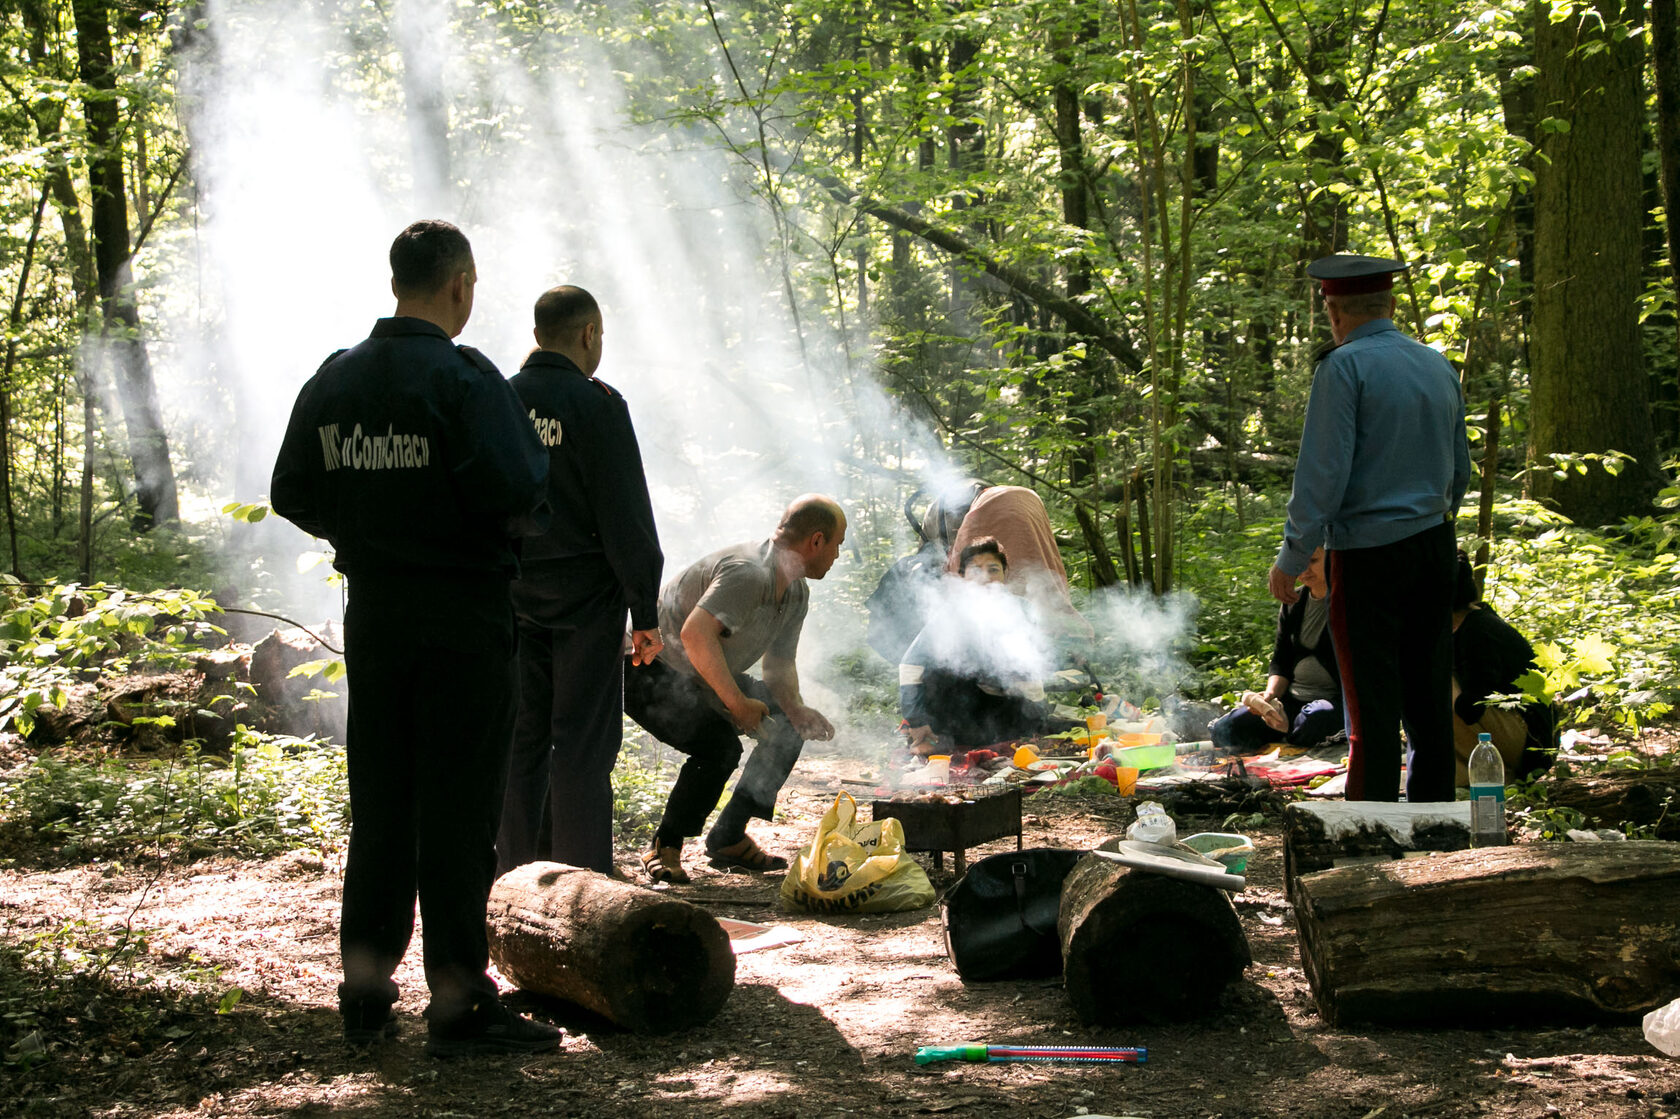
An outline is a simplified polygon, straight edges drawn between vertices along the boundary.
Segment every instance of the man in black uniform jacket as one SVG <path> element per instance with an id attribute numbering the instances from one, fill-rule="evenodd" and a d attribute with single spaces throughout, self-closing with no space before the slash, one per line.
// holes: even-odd
<path id="1" fill-rule="evenodd" d="M 471 316 L 476 275 L 468 239 L 449 223 L 422 220 L 402 231 L 390 249 L 395 316 L 377 321 L 368 340 L 330 357 L 299 392 L 273 474 L 270 494 L 276 512 L 335 547 L 334 565 L 346 575 L 345 650 L 350 697 L 346 752 L 353 824 L 345 873 L 341 936 L 344 976 L 338 1003 L 347 1039 L 366 1044 L 394 1034 L 395 971 L 412 937 L 416 896 L 424 924 L 423 963 L 430 994 L 427 1051 L 438 1057 L 493 1050 L 532 1051 L 556 1047 L 560 1031 L 508 1012 L 487 972 L 486 904 L 494 876 L 494 843 L 503 793 L 513 700 L 513 621 L 507 582 L 518 569 L 511 537 L 542 501 L 548 461 L 512 390 L 491 363 L 475 350 L 450 345 Z"/>
<path id="2" fill-rule="evenodd" d="M 613 388 L 592 377 L 602 358 L 603 320 L 597 301 L 583 288 L 560 285 L 536 301 L 534 334 L 539 347 L 511 380 L 548 455 L 551 522 L 543 535 L 524 542 L 521 575 L 511 587 L 518 626 L 519 704 L 497 849 L 499 874 L 543 855 L 540 827 L 545 793 L 551 822 L 549 858 L 606 873 L 613 872 L 611 775 L 623 738 L 623 643 L 626 612 L 631 616 L 633 664 L 647 665 L 661 649 L 656 602 L 663 563 L 639 450 L 626 402 Z"/>

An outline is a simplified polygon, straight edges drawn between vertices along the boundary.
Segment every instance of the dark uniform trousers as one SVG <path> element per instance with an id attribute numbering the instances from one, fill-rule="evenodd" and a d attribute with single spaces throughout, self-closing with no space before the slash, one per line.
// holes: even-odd
<path id="1" fill-rule="evenodd" d="M 609 874 L 613 869 L 612 773 L 623 740 L 623 652 L 627 606 L 616 577 L 603 556 L 588 556 L 562 560 L 526 561 L 521 579 L 513 584 L 512 597 L 517 620 L 519 701 L 497 849 L 497 874 L 543 857 Z M 548 835 L 541 834 L 544 817 L 549 821 Z"/>
<path id="2" fill-rule="evenodd" d="M 398 993 L 392 978 L 412 936 L 416 893 L 423 925 L 423 964 L 432 999 L 425 1015 L 433 1022 L 455 1019 L 498 991 L 489 977 L 485 911 L 494 876 L 494 844 L 504 784 L 511 714 L 513 623 L 505 574 L 396 575 L 357 573 L 349 576 L 345 650 L 350 695 L 347 735 L 348 780 L 354 813 L 345 874 L 341 935 L 344 974 L 340 1007 L 391 1005 Z"/>
<path id="3" fill-rule="evenodd" d="M 661 843 L 672 845 L 701 832 L 743 753 L 740 731 L 726 714 L 717 711 L 710 686 L 657 660 L 646 666 L 626 666 L 624 694 L 626 712 L 654 737 L 688 755 L 670 794 L 657 834 Z M 800 756 L 804 743 L 762 682 L 742 673 L 735 678 L 743 693 L 768 705 L 770 716 L 762 726 L 760 740 L 743 769 L 731 799 L 708 836 L 708 847 L 730 846 L 742 838 L 749 818 L 772 819 L 776 798 Z"/>
<path id="4" fill-rule="evenodd" d="M 1343 687 L 1350 751 L 1346 799 L 1396 802 L 1399 793 L 1400 727 L 1403 721 L 1410 750 L 1406 789 L 1409 802 L 1437 802 L 1454 800 L 1454 762 L 1451 699 L 1452 646 L 1451 603 L 1456 561 L 1454 527 L 1446 522 L 1399 541 L 1378 547 L 1330 551 L 1330 624 Z"/>

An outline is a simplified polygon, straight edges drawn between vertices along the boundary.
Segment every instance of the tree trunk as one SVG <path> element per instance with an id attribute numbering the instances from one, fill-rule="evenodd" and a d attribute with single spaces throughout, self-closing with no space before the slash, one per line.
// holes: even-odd
<path id="1" fill-rule="evenodd" d="M 1057 142 L 1062 220 L 1068 226 L 1082 231 L 1091 229 L 1089 197 L 1082 130 L 1080 61 L 1085 34 L 1076 35 L 1071 23 L 1083 20 L 1077 6 L 1059 15 L 1063 22 L 1051 30 L 1050 40 L 1057 76 L 1052 91 Z M 1069 455 L 1068 482 L 1076 489 L 1096 481 L 1095 425 L 1089 400 L 1097 394 L 1097 357 L 1093 346 L 1085 360 L 1071 364 L 1067 374 L 1072 383 L 1066 426 L 1072 441 Z M 1069 252 L 1064 274 L 1065 297 L 1070 304 L 1083 305 L 1091 288 L 1091 264 L 1083 251 Z M 1066 339 L 1071 346 L 1076 336 Z"/>
<path id="2" fill-rule="evenodd" d="M 1301 877 L 1291 894 L 1300 933 L 1301 957 L 1320 1015 L 1330 1024 L 1521 1026 L 1601 1020 L 1626 1021 L 1680 995 L 1680 845 L 1654 842 L 1552 844 L 1476 849 L 1380 864 L 1343 867 Z"/>
<path id="3" fill-rule="evenodd" d="M 1582 813 L 1589 827 L 1654 827 L 1656 839 L 1680 840 L 1680 774 L 1672 765 L 1657 768 L 1576 778 L 1560 778 L 1547 789 L 1547 802 L 1550 806 L 1574 809 Z"/>
<path id="4" fill-rule="evenodd" d="M 17 345 L 20 334 L 24 299 L 50 189 L 43 189 L 34 213 L 20 268 L 17 286 L 9 316 L 3 370 L 0 374 L 0 493 L 3 497 L 9 543 L 12 574 L 22 581 L 12 469 L 11 436 L 14 424 L 11 410 L 13 378 L 17 360 Z"/>
<path id="5" fill-rule="evenodd" d="M 1486 569 L 1490 560 L 1494 520 L 1494 506 L 1496 496 L 1499 442 L 1501 430 L 1501 398 L 1495 395 L 1488 403 L 1479 495 L 1477 529 L 1478 543 L 1474 560 L 1476 586 L 1479 597 L 1485 590 Z"/>
<path id="6" fill-rule="evenodd" d="M 1665 211 L 1668 216 L 1666 230 L 1670 281 L 1680 293 L 1680 29 L 1676 0 L 1650 0 L 1654 81 L 1657 104 L 1657 147 Z"/>
<path id="7" fill-rule="evenodd" d="M 453 201 L 448 109 L 443 78 L 443 62 L 447 54 L 446 7 L 416 0 L 398 0 L 393 21 L 393 31 L 402 61 L 402 80 L 409 137 L 415 205 L 426 215 L 448 212 Z"/>
<path id="8" fill-rule="evenodd" d="M 1249 946 L 1229 896 L 1220 889 L 1129 867 L 1092 855 L 1080 861 L 1064 882 L 1058 928 L 1063 956 L 1064 985 L 1078 1017 L 1087 1024 L 1180 1021 L 1215 1010 L 1225 986 L 1239 978 L 1251 961 Z M 1121 961 L 1147 961 L 1147 966 L 1127 966 Z"/>
<path id="9" fill-rule="evenodd" d="M 71 285 L 81 329 L 91 331 L 98 299 L 97 278 L 90 242 L 76 188 L 65 160 L 52 162 L 45 175 L 59 219 L 71 268 Z M 98 387 L 95 368 L 83 352 L 75 356 L 76 383 L 82 399 L 83 426 L 79 500 L 77 568 L 80 583 L 92 582 L 92 551 L 93 466 L 96 438 Z M 56 20 L 41 0 L 25 0 L 19 8 L 30 37 L 30 56 L 51 73 L 67 73 L 69 65 L 59 65 L 52 48 L 58 37 Z M 63 101 L 44 98 L 29 109 L 42 145 L 48 148 L 55 146 L 61 134 Z M 55 460 L 54 533 L 58 533 L 59 494 L 56 488 L 60 463 Z M 55 446 L 63 446 L 63 424 L 55 435 Z M 59 416 L 66 414 L 60 400 Z"/>
<path id="10" fill-rule="evenodd" d="M 1075 505 L 1075 513 L 1083 537 L 1092 557 L 1092 573 L 1098 587 L 1114 586 L 1121 580 L 1098 522 L 1089 510 L 1083 505 Z"/>
<path id="11" fill-rule="evenodd" d="M 488 903 L 488 928 L 491 958 L 504 976 L 523 989 L 565 1000 L 601 1015 L 620 1026 L 636 1032 L 663 1033 L 689 1028 L 711 1020 L 727 1000 L 735 980 L 735 958 L 726 932 L 708 912 L 692 904 L 618 882 L 600 873 L 556 863 L 540 862 L 517 867 L 497 880 Z"/>
<path id="12" fill-rule="evenodd" d="M 103 341 L 112 359 L 128 433 L 129 450 L 135 477 L 138 512 L 133 525 L 140 531 L 178 518 L 176 483 L 133 288 L 121 133 L 108 10 L 104 0 L 73 0 L 79 74 L 86 87 L 82 104 L 87 122 L 94 252 L 103 320 Z"/>
<path id="13" fill-rule="evenodd" d="M 1636 14 L 1622 11 L 1616 0 L 1577 4 L 1563 21 L 1551 22 L 1543 5 L 1535 21 L 1537 112 L 1568 124 L 1568 128 L 1544 132 L 1535 183 L 1535 282 L 1533 306 L 1530 435 L 1532 492 L 1580 524 L 1605 525 L 1648 510 L 1656 487 L 1655 449 L 1638 319 L 1641 282 L 1641 176 L 1643 103 L 1640 39 L 1632 35 L 1618 42 L 1604 29 Z M 1549 454 L 1611 451 L 1632 455 L 1636 462 L 1616 475 L 1594 466 L 1553 478 Z"/>

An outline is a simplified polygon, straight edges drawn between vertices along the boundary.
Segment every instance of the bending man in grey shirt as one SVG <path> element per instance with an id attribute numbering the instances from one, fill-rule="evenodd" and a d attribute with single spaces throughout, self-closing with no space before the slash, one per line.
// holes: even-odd
<path id="1" fill-rule="evenodd" d="M 786 868 L 787 859 L 767 853 L 745 831 L 750 818 L 771 819 L 777 796 L 807 740 L 833 738 L 830 721 L 802 701 L 794 658 L 808 603 L 808 579 L 822 579 L 834 563 L 846 531 L 846 514 L 832 498 L 812 493 L 790 503 L 771 539 L 734 545 L 701 558 L 661 589 L 658 606 L 664 649 L 650 665 L 626 667 L 625 711 L 650 734 L 688 755 L 670 795 L 650 850 L 641 859 L 653 882 L 689 882 L 680 860 L 684 840 L 699 833 L 741 758 L 743 733 L 758 739 L 730 800 L 707 835 L 706 848 L 714 863 L 757 871 Z M 762 659 L 762 682 L 745 673 Z"/>

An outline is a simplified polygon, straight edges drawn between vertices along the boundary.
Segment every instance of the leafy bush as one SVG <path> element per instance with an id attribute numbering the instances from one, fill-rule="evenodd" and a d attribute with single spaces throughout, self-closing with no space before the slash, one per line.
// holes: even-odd
<path id="1" fill-rule="evenodd" d="M 349 818 L 344 751 L 341 746 L 286 736 L 270 736 L 239 726 L 227 758 L 206 754 L 190 742 L 180 756 L 138 763 L 114 758 L 85 762 L 42 755 L 22 782 L 0 789 L 0 810 L 16 840 L 51 844 L 66 858 L 117 857 L 146 851 L 266 855 L 299 848 L 330 850 L 342 847 L 348 835 Z"/>
<path id="2" fill-rule="evenodd" d="M 62 708 L 67 701 L 66 686 L 80 677 L 124 674 L 139 669 L 170 671 L 186 666 L 189 645 L 207 632 L 222 632 L 204 619 L 220 610 L 216 603 L 193 590 L 173 589 L 141 593 L 103 584 L 85 587 L 66 583 L 33 593 L 8 576 L 0 580 L 8 603 L 0 618 L 0 730 L 9 726 L 27 737 L 34 725 L 36 713 L 44 703 Z"/>

